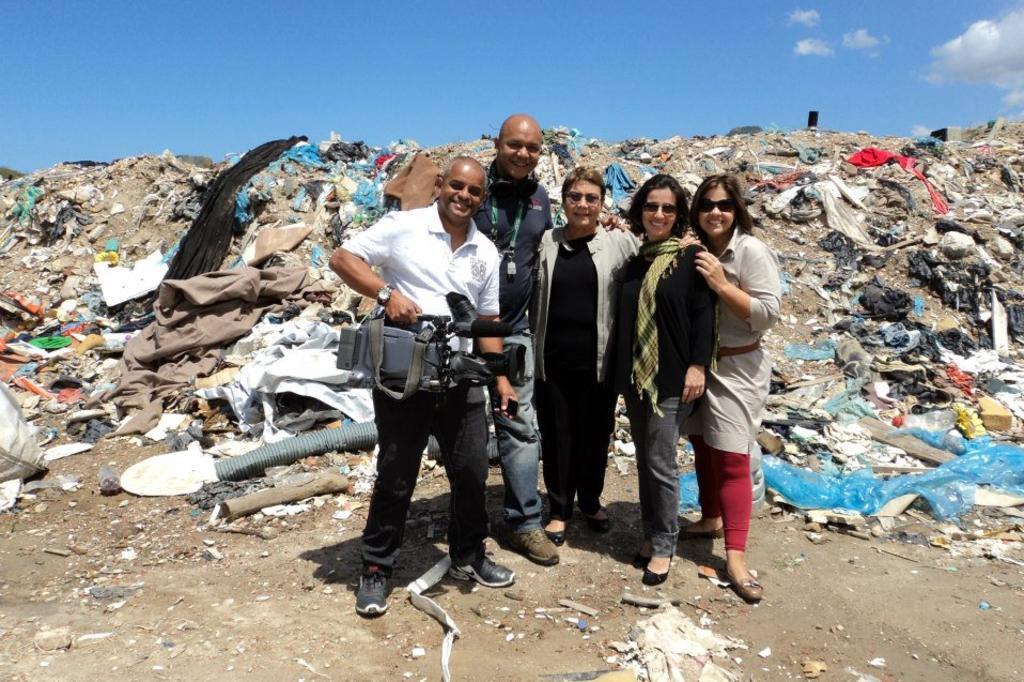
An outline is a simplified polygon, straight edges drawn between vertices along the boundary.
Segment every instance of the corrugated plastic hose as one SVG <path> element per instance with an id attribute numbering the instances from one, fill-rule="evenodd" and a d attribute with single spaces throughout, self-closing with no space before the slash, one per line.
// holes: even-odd
<path id="1" fill-rule="evenodd" d="M 264 445 L 244 455 L 217 461 L 215 467 L 218 480 L 239 481 L 262 475 L 265 469 L 274 466 L 288 465 L 304 457 L 318 455 L 333 451 L 367 450 L 373 447 L 377 441 L 377 430 L 374 422 L 361 422 L 346 425 L 336 429 L 326 429 L 305 434 L 274 443 Z"/>
<path id="2" fill-rule="evenodd" d="M 269 467 L 288 465 L 304 457 L 318 455 L 334 451 L 369 450 L 377 443 L 378 434 L 374 422 L 359 422 L 333 429 L 320 430 L 262 446 L 242 456 L 219 460 L 214 464 L 218 480 L 239 481 L 259 476 Z M 431 435 L 427 448 L 430 458 L 440 459 L 440 447 Z M 489 460 L 494 461 L 497 457 L 497 440 L 491 436 L 488 441 L 487 448 Z"/>

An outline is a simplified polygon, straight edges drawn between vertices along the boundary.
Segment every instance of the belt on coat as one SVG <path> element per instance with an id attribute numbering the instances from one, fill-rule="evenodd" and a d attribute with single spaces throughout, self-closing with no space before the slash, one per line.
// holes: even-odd
<path id="1" fill-rule="evenodd" d="M 759 339 L 751 343 L 743 346 L 729 347 L 718 347 L 718 358 L 731 356 L 748 353 L 758 349 L 761 347 L 761 340 Z"/>

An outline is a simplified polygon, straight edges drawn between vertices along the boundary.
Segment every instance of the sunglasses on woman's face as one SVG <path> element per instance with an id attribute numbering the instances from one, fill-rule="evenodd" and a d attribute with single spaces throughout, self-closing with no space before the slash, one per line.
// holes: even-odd
<path id="1" fill-rule="evenodd" d="M 590 205 L 596 205 L 601 199 L 600 194 L 586 194 L 576 191 L 571 191 L 566 194 L 566 196 L 569 200 L 577 204 L 585 202 Z"/>
<path id="2" fill-rule="evenodd" d="M 734 213 L 736 207 L 734 201 L 730 199 L 726 199 L 715 201 L 707 199 L 702 199 L 698 205 L 699 212 L 710 212 L 717 207 L 721 213 Z"/>
<path id="3" fill-rule="evenodd" d="M 664 215 L 674 215 L 676 212 L 676 206 L 671 204 L 661 204 L 654 202 L 648 202 L 643 204 L 643 212 L 656 213 L 660 209 Z"/>

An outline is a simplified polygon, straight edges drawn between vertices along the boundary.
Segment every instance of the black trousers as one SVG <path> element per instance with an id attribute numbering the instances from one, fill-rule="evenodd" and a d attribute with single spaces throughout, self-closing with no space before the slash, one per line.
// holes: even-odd
<path id="1" fill-rule="evenodd" d="M 377 390 L 372 391 L 379 445 L 377 476 L 371 498 L 367 522 L 362 537 L 362 555 L 364 563 L 390 568 L 395 565 L 404 534 L 405 524 L 423 453 L 430 434 L 434 435 L 440 445 L 443 461 L 451 488 L 448 533 L 449 553 L 457 566 L 471 563 L 482 554 L 484 540 L 488 534 L 488 520 L 485 504 L 485 489 L 488 466 L 486 450 L 487 429 L 483 391 L 479 388 L 458 387 L 442 393 L 420 391 L 404 401 L 393 400 Z"/>
<path id="2" fill-rule="evenodd" d="M 548 495 L 550 517 L 567 520 L 572 516 L 574 499 L 584 514 L 593 515 L 600 511 L 600 497 L 603 491 L 609 440 L 614 424 L 616 393 L 605 383 L 597 382 L 592 372 L 548 372 L 545 381 L 538 381 L 536 390 L 538 419 L 542 441 L 543 476 Z"/>

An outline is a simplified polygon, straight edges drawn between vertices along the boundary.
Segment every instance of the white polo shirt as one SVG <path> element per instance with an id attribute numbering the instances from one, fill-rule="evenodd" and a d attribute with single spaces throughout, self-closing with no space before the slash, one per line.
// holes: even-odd
<path id="1" fill-rule="evenodd" d="M 419 305 L 425 315 L 451 315 L 444 295 L 453 291 L 467 296 L 479 315 L 499 315 L 499 253 L 491 241 L 471 222 L 465 243 L 453 252 L 450 237 L 443 228 L 436 203 L 429 207 L 389 213 L 369 228 L 345 241 L 340 247 L 378 268 L 386 282 Z"/>

